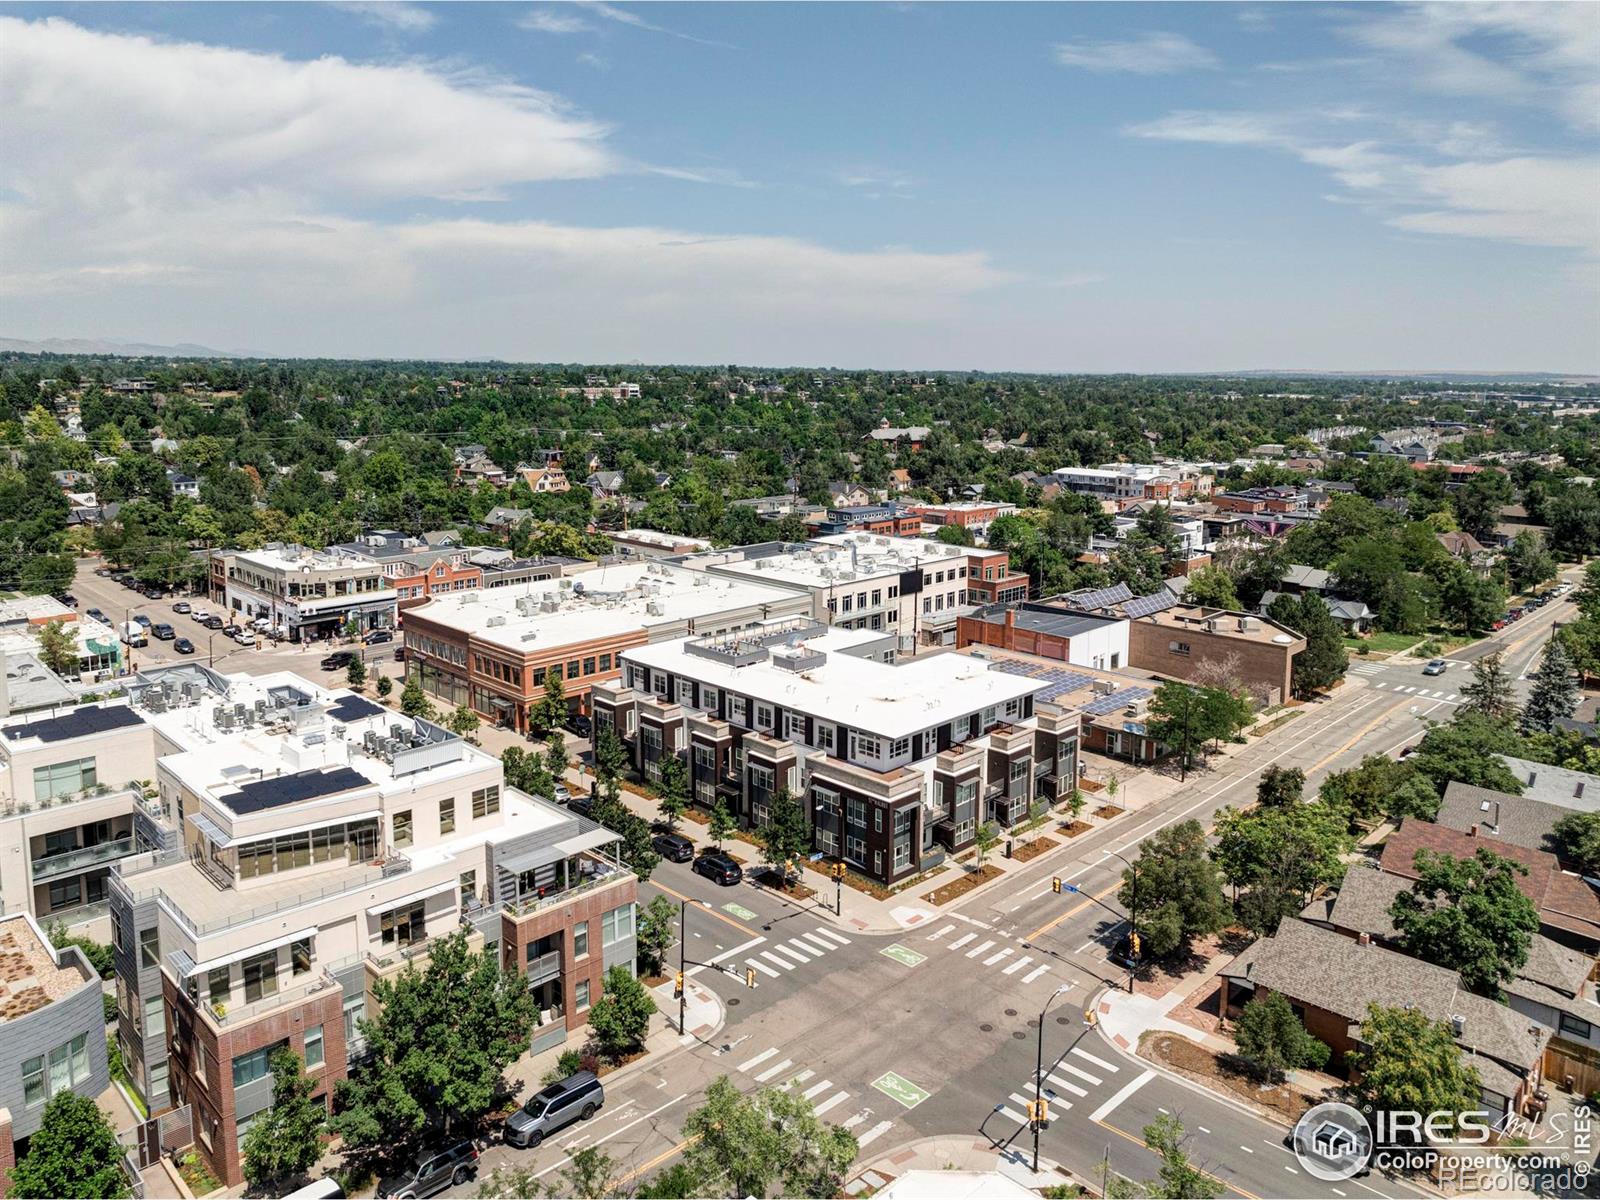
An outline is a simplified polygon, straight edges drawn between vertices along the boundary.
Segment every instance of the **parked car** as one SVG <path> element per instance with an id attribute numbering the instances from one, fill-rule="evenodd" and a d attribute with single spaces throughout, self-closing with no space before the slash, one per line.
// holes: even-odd
<path id="1" fill-rule="evenodd" d="M 212 614 L 205 619 L 202 623 L 206 628 L 214 631 L 223 629 L 225 624 L 223 616 Z"/>
<path id="2" fill-rule="evenodd" d="M 691 841 L 681 835 L 672 833 L 661 833 L 652 838 L 653 846 L 663 859 L 679 863 L 692 861 L 694 855 L 694 847 Z"/>
<path id="3" fill-rule="evenodd" d="M 586 818 L 592 816 L 593 802 L 593 797 L 588 793 L 581 792 L 570 796 L 567 805 L 570 811 Z"/>
<path id="4" fill-rule="evenodd" d="M 86 611 L 86 616 L 95 620 L 106 624 L 110 624 L 109 620 L 104 612 L 96 607 L 91 607 Z"/>
<path id="5" fill-rule="evenodd" d="M 742 868 L 726 854 L 719 851 L 712 851 L 695 860 L 693 867 L 695 872 L 712 880 L 722 886 L 732 886 L 738 884 L 743 878 Z"/>
<path id="6" fill-rule="evenodd" d="M 477 1173 L 478 1150 L 471 1141 L 463 1141 L 424 1157 L 414 1171 L 391 1190 L 379 1193 L 402 1200 L 417 1200 L 437 1194 L 449 1186 L 462 1186 Z"/>
<path id="7" fill-rule="evenodd" d="M 153 623 L 147 615 L 141 614 L 135 614 L 132 619 L 148 631 L 152 628 Z"/>
<path id="8" fill-rule="evenodd" d="M 319 664 L 321 669 L 327 671 L 334 671 L 347 669 L 350 662 L 357 657 L 352 651 L 336 651 L 324 657 Z"/>
<path id="9" fill-rule="evenodd" d="M 63 605 L 75 608 L 78 602 L 76 596 L 71 593 L 63 593 L 56 597 Z"/>
<path id="10" fill-rule="evenodd" d="M 173 604 L 173 611 L 178 614 L 187 614 L 191 612 L 192 606 L 188 601 L 180 600 Z"/>
<path id="11" fill-rule="evenodd" d="M 374 645 L 392 642 L 394 638 L 393 631 L 388 629 L 375 629 L 366 634 L 363 640 L 366 645 Z"/>
<path id="12" fill-rule="evenodd" d="M 557 782 L 553 784 L 551 791 L 553 800 L 559 804 L 569 804 L 572 798 L 572 792 L 565 784 Z"/>
<path id="13" fill-rule="evenodd" d="M 567 730 L 578 736 L 586 738 L 592 734 L 592 722 L 590 718 L 581 714 L 573 714 L 567 718 L 564 725 Z"/>
<path id="14" fill-rule="evenodd" d="M 242 647 L 255 647 L 257 644 L 257 637 L 254 631 L 249 629 L 243 629 L 233 635 L 233 640 Z"/>
<path id="15" fill-rule="evenodd" d="M 186 655 L 194 653 L 195 647 L 191 640 L 187 638 L 177 638 L 173 644 L 173 648 L 176 653 Z"/>
<path id="16" fill-rule="evenodd" d="M 210 615 L 208 610 L 203 607 L 194 607 L 190 613 L 191 619 L 197 622 L 203 623 Z"/>
<path id="17" fill-rule="evenodd" d="M 175 636 L 175 632 L 173 626 L 167 623 L 156 623 L 151 628 L 151 633 L 157 640 L 173 640 Z"/>
<path id="18" fill-rule="evenodd" d="M 1439 659 L 1429 660 L 1423 669 L 1422 674 L 1426 676 L 1436 676 L 1444 674 L 1447 668 L 1447 664 L 1445 660 Z"/>
<path id="19" fill-rule="evenodd" d="M 537 1147 L 547 1136 L 577 1121 L 590 1119 L 604 1104 L 604 1088 L 592 1071 L 579 1071 L 563 1080 L 548 1086 L 531 1096 L 525 1104 L 508 1118 L 504 1127 L 504 1139 L 508 1145 L 531 1148 Z"/>

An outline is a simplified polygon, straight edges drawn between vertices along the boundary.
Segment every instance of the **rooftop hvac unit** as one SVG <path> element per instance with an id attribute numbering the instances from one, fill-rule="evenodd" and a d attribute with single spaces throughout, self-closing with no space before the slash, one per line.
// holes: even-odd
<path id="1" fill-rule="evenodd" d="M 222 705 L 218 704 L 213 707 L 213 718 L 214 722 L 221 723 L 226 711 Z"/>
<path id="2" fill-rule="evenodd" d="M 486 624 L 488 628 L 493 628 L 503 627 L 506 623 L 506 618 L 502 615 L 488 617 Z"/>
<path id="3" fill-rule="evenodd" d="M 219 728 L 226 730 L 231 730 L 234 725 L 234 719 L 231 713 L 225 710 L 221 710 L 218 714 L 216 723 Z"/>
<path id="4" fill-rule="evenodd" d="M 391 739 L 399 741 L 404 739 L 407 733 L 407 729 L 404 725 L 397 723 L 391 723 L 389 735 Z"/>
<path id="5" fill-rule="evenodd" d="M 646 608 L 647 614 L 653 616 L 664 616 L 664 608 L 658 601 L 652 600 L 647 603 Z"/>
<path id="6" fill-rule="evenodd" d="M 263 714 L 267 708 L 267 704 L 265 700 L 259 698 L 254 701 L 254 708 L 257 714 Z"/>
<path id="7" fill-rule="evenodd" d="M 363 748 L 369 753 L 376 753 L 379 743 L 379 734 L 374 730 L 368 729 L 364 734 L 362 740 Z"/>
<path id="8" fill-rule="evenodd" d="M 1116 689 L 1115 682 L 1108 680 L 1095 680 L 1092 685 L 1092 692 L 1099 695 L 1108 695 Z"/>
<path id="9" fill-rule="evenodd" d="M 242 718 L 245 712 L 245 704 L 236 701 L 233 706 L 233 713 L 236 718 Z"/>
<path id="10" fill-rule="evenodd" d="M 551 597 L 541 601 L 538 606 L 538 611 L 542 613 L 553 613 L 559 611 L 560 605 L 559 601 L 555 597 Z"/>

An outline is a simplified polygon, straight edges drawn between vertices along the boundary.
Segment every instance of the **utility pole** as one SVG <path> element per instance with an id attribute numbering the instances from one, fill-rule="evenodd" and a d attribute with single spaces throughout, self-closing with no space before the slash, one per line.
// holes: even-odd
<path id="1" fill-rule="evenodd" d="M 1045 1017 L 1051 1004 L 1070 990 L 1069 985 L 1062 984 L 1052 993 L 1040 1014 L 1038 1028 L 1036 1055 L 1035 1096 L 1029 1123 L 1032 1127 L 1033 1149 L 1032 1170 L 1036 1175 L 1040 1170 L 1039 1133 L 1048 1120 L 1048 1109 L 1042 1097 L 1042 1061 L 1043 1039 Z"/>

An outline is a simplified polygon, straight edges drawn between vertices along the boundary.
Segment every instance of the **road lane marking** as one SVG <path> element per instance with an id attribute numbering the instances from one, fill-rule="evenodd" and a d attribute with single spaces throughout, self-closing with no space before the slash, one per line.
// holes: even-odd
<path id="1" fill-rule="evenodd" d="M 785 1058 L 774 1066 L 755 1076 L 756 1081 L 763 1083 L 793 1066 L 793 1060 Z"/>
<path id="2" fill-rule="evenodd" d="M 1025 955 L 1003 969 L 1002 974 L 1009 976 L 1021 969 L 1032 960 L 1031 955 Z"/>
<path id="3" fill-rule="evenodd" d="M 883 1135 L 893 1124 L 893 1120 L 885 1120 L 874 1126 L 857 1138 L 858 1148 L 863 1148 Z"/>
<path id="4" fill-rule="evenodd" d="M 1239 1148 L 1245 1152 L 1249 1154 L 1253 1154 L 1256 1152 L 1248 1147 L 1241 1144 Z"/>
<path id="5" fill-rule="evenodd" d="M 929 940 L 936 940 L 948 934 L 958 927 L 954 924 L 949 924 L 928 935 Z"/>
<path id="6" fill-rule="evenodd" d="M 831 1080 L 823 1080 L 823 1081 L 811 1087 L 802 1093 L 803 1098 L 810 1101 L 833 1085 Z"/>
<path id="7" fill-rule="evenodd" d="M 988 951 L 994 947 L 996 943 L 992 940 L 985 940 L 966 952 L 965 957 L 973 958 Z"/>
<path id="8" fill-rule="evenodd" d="M 1103 1079 L 1080 1069 L 1066 1062 L 1057 1063 L 1057 1069 L 1065 1071 L 1097 1086 L 1103 1083 Z"/>
<path id="9" fill-rule="evenodd" d="M 830 941 L 840 946 L 852 944 L 850 939 L 825 928 L 817 928 L 807 935 L 814 940 L 823 940 L 824 946 Z"/>
<path id="10" fill-rule="evenodd" d="M 651 1118 L 686 1098 L 689 1093 L 683 1093 L 674 1099 L 597 1139 L 593 1144 L 597 1146 L 621 1134 L 631 1127 Z M 535 1174 L 534 1178 L 541 1178 L 545 1175 L 564 1166 L 572 1160 L 572 1156 L 568 1156 Z M 686 1141 L 668 1153 L 676 1153 L 690 1143 Z"/>
<path id="11" fill-rule="evenodd" d="M 1108 1062 L 1093 1055 L 1079 1047 L 1075 1046 L 1069 1052 L 1075 1054 L 1107 1072 L 1114 1073 L 1119 1069 L 1117 1065 Z"/>
<path id="12" fill-rule="evenodd" d="M 814 1070 L 807 1069 L 794 1076 L 780 1086 L 780 1090 L 786 1091 L 811 1079 L 815 1074 Z"/>
<path id="13" fill-rule="evenodd" d="M 1203 1126 L 1197 1126 L 1198 1131 L 1204 1134 L 1208 1135 L 1212 1134 L 1210 1130 Z"/>
<path id="14" fill-rule="evenodd" d="M 1155 1070 L 1148 1069 L 1125 1085 L 1092 1114 L 1090 1119 L 1098 1123 L 1102 1121 L 1130 1096 L 1155 1077 Z"/>
<path id="15" fill-rule="evenodd" d="M 776 1048 L 769 1048 L 769 1049 L 740 1065 L 737 1069 L 742 1072 L 746 1072 L 777 1054 L 778 1052 Z"/>
<path id="16" fill-rule="evenodd" d="M 690 1137 L 670 1148 L 644 1164 L 619 1177 L 615 1182 L 619 1185 L 624 1184 L 648 1172 L 657 1166 L 680 1153 L 700 1139 L 698 1134 Z"/>
<path id="17" fill-rule="evenodd" d="M 712 908 L 701 906 L 705 914 L 715 918 L 737 929 L 743 934 L 747 934 L 751 931 L 746 924 Z M 652 882 L 651 886 L 664 893 L 682 902 L 695 902 L 693 898 L 678 892 L 658 882 Z M 751 920 L 758 915 L 745 908 Z"/>
<path id="18" fill-rule="evenodd" d="M 820 1116 L 829 1111 L 834 1107 L 848 1099 L 849 1093 L 845 1091 L 840 1091 L 821 1104 L 814 1107 L 813 1111 L 814 1115 Z"/>
<path id="19" fill-rule="evenodd" d="M 948 948 L 953 951 L 959 949 L 963 946 L 977 937 L 977 934 L 969 932 L 950 944 Z"/>
<path id="20" fill-rule="evenodd" d="M 821 957 L 821 953 L 811 947 L 799 942 L 795 939 L 791 939 L 775 948 L 799 958 L 802 963 L 813 961 Z"/>
<path id="21" fill-rule="evenodd" d="M 1045 1075 L 1045 1079 L 1056 1087 L 1070 1092 L 1081 1098 L 1087 1098 L 1088 1092 L 1077 1085 L 1069 1082 L 1052 1072 Z"/>
<path id="22" fill-rule="evenodd" d="M 798 951 L 794 950 L 783 944 L 774 944 L 773 951 L 785 955 L 794 960 L 799 965 L 807 965 L 812 959 Z"/>
<path id="23" fill-rule="evenodd" d="M 779 978 L 779 973 L 766 966 L 758 960 L 753 958 L 745 959 L 746 964 L 752 968 L 772 978 Z"/>
<path id="24" fill-rule="evenodd" d="M 1031 982 L 1051 969 L 1051 964 L 1047 963 L 1036 968 L 1023 977 L 1021 983 L 1027 983 Z"/>

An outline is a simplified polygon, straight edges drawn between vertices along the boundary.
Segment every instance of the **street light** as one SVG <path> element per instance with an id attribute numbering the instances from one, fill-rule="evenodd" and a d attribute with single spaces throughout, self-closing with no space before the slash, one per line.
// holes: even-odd
<path id="1" fill-rule="evenodd" d="M 1129 941 L 1129 982 L 1128 989 L 1131 995 L 1134 991 L 1134 979 L 1139 947 L 1139 939 L 1136 920 L 1137 912 L 1137 865 L 1118 852 L 1107 849 L 1102 853 L 1115 856 L 1129 868 L 1131 887 L 1128 920 L 1130 930 Z"/>
<path id="2" fill-rule="evenodd" d="M 1037 1175 L 1039 1171 L 1039 1139 L 1040 1129 L 1044 1121 L 1044 1111 L 1042 1099 L 1042 1061 L 1043 1039 L 1045 1017 L 1051 1005 L 1061 996 L 1067 993 L 1070 989 L 1069 985 L 1062 984 L 1049 997 L 1040 1013 L 1037 1043 L 1034 1111 L 1032 1115 L 1033 1153 L 1032 1171 Z"/>

